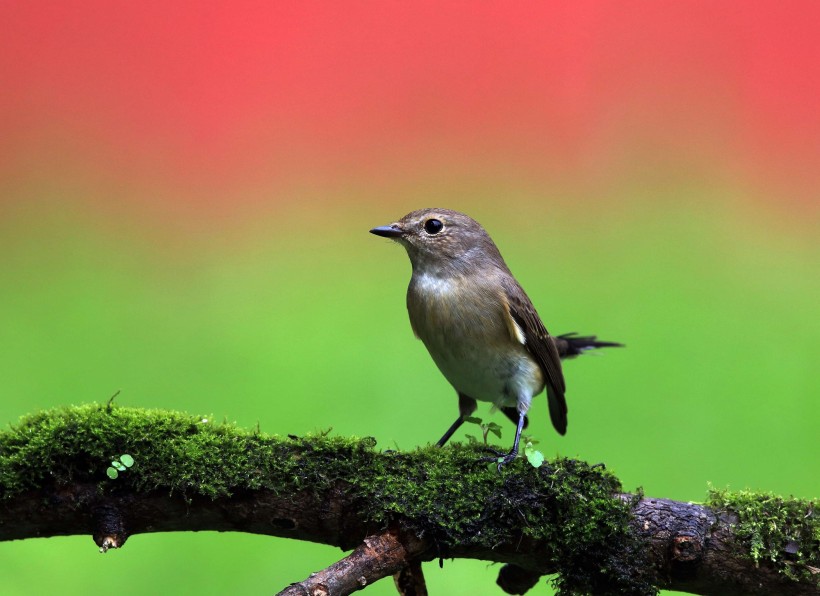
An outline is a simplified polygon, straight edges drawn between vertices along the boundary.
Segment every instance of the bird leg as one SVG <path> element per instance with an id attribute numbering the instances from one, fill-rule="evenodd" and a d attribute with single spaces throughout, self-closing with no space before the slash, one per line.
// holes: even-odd
<path id="1" fill-rule="evenodd" d="M 488 458 L 482 458 L 482 461 L 492 461 L 497 462 L 497 468 L 500 473 L 503 466 L 510 463 L 517 457 L 519 450 L 519 446 L 521 435 L 527 420 L 526 414 L 523 412 L 519 412 L 519 420 L 516 428 L 516 432 L 512 449 L 509 453 L 505 454 L 496 452 L 496 457 Z"/>
<path id="2" fill-rule="evenodd" d="M 464 417 L 460 415 L 456 420 L 449 428 L 442 437 L 436 444 L 437 447 L 442 447 L 450 438 L 460 427 L 464 422 Z"/>
<path id="3" fill-rule="evenodd" d="M 436 444 L 437 447 L 442 447 L 460 427 L 468 417 L 474 413 L 477 407 L 477 403 L 476 400 L 464 394 L 459 393 L 459 417 L 450 427 Z"/>

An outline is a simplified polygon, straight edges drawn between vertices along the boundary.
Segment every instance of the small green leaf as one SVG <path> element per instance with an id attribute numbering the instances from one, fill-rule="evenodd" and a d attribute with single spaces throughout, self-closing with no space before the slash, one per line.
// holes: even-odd
<path id="1" fill-rule="evenodd" d="M 107 476 L 112 479 L 116 479 L 119 475 L 117 470 L 113 467 L 109 467 L 106 471 Z"/>
<path id="2" fill-rule="evenodd" d="M 492 421 L 487 427 L 488 431 L 494 434 L 499 440 L 502 436 L 502 427 L 496 423 Z"/>
<path id="3" fill-rule="evenodd" d="M 134 465 L 134 461 L 133 457 L 128 454 L 124 454 L 119 458 L 121 462 L 121 463 L 127 467 L 131 467 Z"/>
<path id="4" fill-rule="evenodd" d="M 469 434 L 464 436 L 468 439 L 468 444 L 473 445 L 477 444 L 479 442 L 477 438 L 474 436 Z"/>
<path id="5" fill-rule="evenodd" d="M 532 466 L 536 468 L 540 467 L 544 463 L 544 458 L 543 454 L 539 451 L 532 448 L 529 442 L 525 448 L 525 455 L 527 459 Z"/>
<path id="6" fill-rule="evenodd" d="M 482 421 L 482 419 L 477 417 L 468 417 L 463 420 L 468 423 L 481 425 Z"/>
<path id="7" fill-rule="evenodd" d="M 123 472 L 127 469 L 123 464 L 118 461 L 112 461 L 111 464 L 117 470 L 121 472 Z"/>

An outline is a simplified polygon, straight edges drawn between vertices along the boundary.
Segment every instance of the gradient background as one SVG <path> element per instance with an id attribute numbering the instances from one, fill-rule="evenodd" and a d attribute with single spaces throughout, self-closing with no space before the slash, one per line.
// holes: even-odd
<path id="1" fill-rule="evenodd" d="M 381 448 L 411 449 L 437 439 L 456 415 L 456 398 L 410 330 L 403 302 L 410 266 L 403 250 L 366 232 L 421 206 L 443 206 L 466 211 L 487 227 L 553 333 L 579 331 L 626 342 L 629 348 L 568 363 L 569 434 L 560 439 L 549 426 L 544 399 L 535 402 L 531 432 L 544 452 L 606 462 L 630 490 L 642 485 L 648 495 L 702 501 L 708 484 L 820 497 L 818 428 L 820 141 L 820 4 L 813 2 L 462 2 L 88 2 L 2 2 L 0 14 L 0 418 L 6 424 L 40 408 L 105 400 L 119 388 L 118 404 L 199 412 L 278 434 L 328 429 L 341 435 L 375 436 Z M 123 551 L 100 555 L 88 536 L 0 543 L 2 594 L 84 594 L 113 585 L 119 593 L 270 594 L 343 556 L 338 549 L 248 534 L 175 534 L 133 536 Z M 495 565 L 462 560 L 426 565 L 431 594 L 498 593 Z M 388 579 L 367 593 L 394 594 Z"/>

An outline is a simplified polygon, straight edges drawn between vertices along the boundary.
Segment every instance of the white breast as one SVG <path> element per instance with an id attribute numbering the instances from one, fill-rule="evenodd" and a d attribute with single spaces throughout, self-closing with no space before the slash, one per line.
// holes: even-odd
<path id="1" fill-rule="evenodd" d="M 423 273 L 415 277 L 415 283 L 418 293 L 432 297 L 445 298 L 453 293 L 457 287 L 457 284 L 451 280 L 429 274 Z"/>

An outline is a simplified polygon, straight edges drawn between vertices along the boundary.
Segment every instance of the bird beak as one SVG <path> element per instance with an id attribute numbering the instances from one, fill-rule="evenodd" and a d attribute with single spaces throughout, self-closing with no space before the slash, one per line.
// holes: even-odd
<path id="1" fill-rule="evenodd" d="M 397 238 L 405 234 L 403 229 L 396 223 L 394 223 L 389 225 L 377 227 L 370 230 L 370 233 L 379 236 L 390 238 Z"/>

